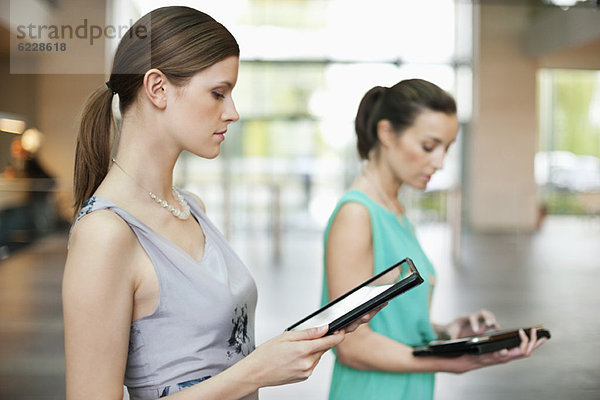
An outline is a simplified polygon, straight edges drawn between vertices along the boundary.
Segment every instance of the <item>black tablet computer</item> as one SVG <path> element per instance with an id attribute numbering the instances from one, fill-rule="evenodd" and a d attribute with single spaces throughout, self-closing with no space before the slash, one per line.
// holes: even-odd
<path id="1" fill-rule="evenodd" d="M 422 283 L 423 280 L 411 259 L 407 258 L 369 279 L 291 326 L 286 330 L 301 330 L 321 326 L 328 324 L 329 328 L 326 335 L 342 329 L 354 321 L 391 299 Z"/>
<path id="2" fill-rule="evenodd" d="M 521 345 L 521 339 L 518 333 L 519 329 L 508 329 L 510 330 L 490 331 L 478 336 L 469 337 L 450 340 L 438 340 L 430 342 L 427 346 L 413 348 L 413 354 L 416 356 L 446 356 L 450 357 L 459 356 L 465 354 L 480 354 L 492 352 L 504 349 L 509 349 Z M 551 336 L 549 331 L 540 326 L 532 328 L 522 328 L 528 337 L 531 335 L 531 330 L 536 329 L 537 338 L 539 339 L 544 337 L 549 339 Z"/>

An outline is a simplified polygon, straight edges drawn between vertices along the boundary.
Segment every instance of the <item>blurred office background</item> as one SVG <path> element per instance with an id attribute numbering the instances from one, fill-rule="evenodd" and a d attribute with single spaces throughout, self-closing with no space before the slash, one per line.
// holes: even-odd
<path id="1" fill-rule="evenodd" d="M 458 314 L 484 308 L 494 311 L 505 328 L 545 323 L 554 338 L 529 359 L 461 375 L 438 374 L 435 399 L 600 399 L 599 291 L 596 286 L 600 279 L 600 8 L 597 1 L 555 0 L 429 0 L 425 1 L 273 0 L 166 1 L 116 0 L 3 0 L 0 7 L 0 399 L 64 399 L 64 355 L 60 284 L 71 217 L 72 173 L 78 115 L 87 96 L 105 82 L 116 41 L 100 39 L 91 55 L 80 54 L 65 66 L 46 52 L 21 63 L 15 21 L 53 24 L 90 22 L 101 26 L 125 24 L 162 5 L 185 4 L 207 12 L 233 31 L 241 46 L 240 76 L 234 94 L 241 119 L 230 128 L 219 159 L 205 160 L 183 153 L 176 169 L 176 184 L 202 196 L 209 214 L 246 262 L 258 284 L 257 342 L 261 344 L 319 305 L 322 266 L 322 232 L 330 212 L 359 169 L 352 122 L 361 96 L 374 85 L 391 85 L 402 79 L 416 77 L 430 80 L 456 96 L 461 130 L 458 139 L 425 193 L 403 188 L 402 200 L 439 275 L 432 310 L 435 320 L 445 323 Z M 262 399 L 325 399 L 333 357 L 329 352 L 307 382 L 261 390 Z"/>

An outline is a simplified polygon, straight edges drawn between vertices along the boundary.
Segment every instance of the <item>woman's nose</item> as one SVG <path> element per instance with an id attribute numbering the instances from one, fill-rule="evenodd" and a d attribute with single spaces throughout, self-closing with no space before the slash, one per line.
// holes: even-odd
<path id="1" fill-rule="evenodd" d="M 444 159 L 447 152 L 443 149 L 438 150 L 440 151 L 435 152 L 432 162 L 433 166 L 436 170 L 439 170 L 443 168 Z"/>
<path id="2" fill-rule="evenodd" d="M 233 99 L 229 102 L 229 103 L 225 111 L 222 116 L 224 120 L 231 122 L 235 122 L 239 120 L 239 115 L 235 106 Z"/>

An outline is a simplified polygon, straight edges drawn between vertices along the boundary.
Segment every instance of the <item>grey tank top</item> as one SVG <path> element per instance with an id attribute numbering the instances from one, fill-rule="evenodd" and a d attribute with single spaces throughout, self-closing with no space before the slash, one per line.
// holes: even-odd
<path id="1" fill-rule="evenodd" d="M 202 228 L 206 237 L 204 254 L 201 261 L 197 261 L 175 244 L 156 232 L 124 210 L 104 198 L 94 196 L 85 202 L 76 220 L 96 210 L 108 209 L 119 215 L 131 228 L 154 265 L 159 284 L 158 306 L 153 314 L 133 322 L 130 329 L 130 339 L 125 378 L 125 382 L 131 399 L 154 399 L 174 393 L 219 373 L 249 354 L 254 348 L 254 320 L 257 297 L 256 285 L 248 270 L 218 230 L 209 220 L 195 199 L 184 193 L 192 212 Z M 256 393 L 247 398 L 257 398 Z"/>

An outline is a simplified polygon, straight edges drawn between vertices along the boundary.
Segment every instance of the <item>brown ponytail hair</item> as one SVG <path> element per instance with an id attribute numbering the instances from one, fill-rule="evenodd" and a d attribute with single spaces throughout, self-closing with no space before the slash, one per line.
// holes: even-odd
<path id="1" fill-rule="evenodd" d="M 432 83 L 421 79 L 404 80 L 389 88 L 377 86 L 369 90 L 364 96 L 360 103 L 355 121 L 355 128 L 357 136 L 357 147 L 361 159 L 367 159 L 371 150 L 379 147 L 379 140 L 377 134 L 377 125 L 380 120 L 389 120 L 395 130 L 399 134 L 412 125 L 419 114 L 426 110 L 441 112 L 447 114 L 456 114 L 456 104 L 454 99 L 451 95 Z"/>
<path id="2" fill-rule="evenodd" d="M 116 128 L 111 107 L 114 94 L 118 94 L 120 111 L 122 116 L 135 101 L 142 85 L 145 72 L 154 68 L 159 69 L 173 85 L 184 86 L 194 74 L 230 56 L 239 57 L 239 47 L 234 37 L 225 27 L 208 15 L 192 8 L 176 6 L 156 9 L 143 16 L 132 26 L 122 38 L 117 48 L 109 81 L 90 96 L 83 111 L 76 149 L 74 175 L 74 208 L 76 214 L 85 202 L 96 190 L 108 172 Z"/>

